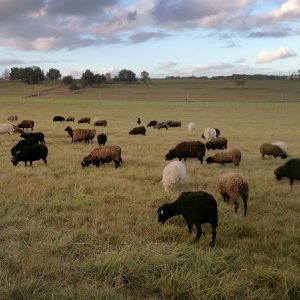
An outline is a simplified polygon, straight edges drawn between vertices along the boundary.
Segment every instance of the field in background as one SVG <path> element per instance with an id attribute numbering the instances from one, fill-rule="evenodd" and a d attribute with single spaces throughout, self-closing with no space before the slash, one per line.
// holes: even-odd
<path id="1" fill-rule="evenodd" d="M 35 119 L 35 131 L 44 131 L 49 152 L 48 166 L 44 166 L 42 161 L 34 162 L 32 167 L 25 168 L 23 164 L 13 167 L 10 161 L 10 149 L 19 139 L 18 135 L 0 135 L 0 299 L 100 299 L 300 299 L 300 182 L 295 182 L 291 189 L 287 180 L 277 182 L 272 171 L 285 161 L 280 159 L 261 159 L 258 146 L 264 142 L 286 141 L 290 157 L 300 157 L 299 103 L 259 103 L 197 102 L 140 101 L 124 93 L 115 102 L 107 98 L 95 99 L 91 97 L 77 98 L 19 98 L 20 90 L 15 96 L 0 97 L 0 122 L 5 122 L 7 116 L 16 114 L 21 119 Z M 164 157 L 167 151 L 179 142 L 187 140 L 200 140 L 203 129 L 208 126 L 218 127 L 229 142 L 229 146 L 239 148 L 243 154 L 240 167 L 201 164 L 196 160 L 187 160 L 188 180 L 169 193 L 165 193 L 160 182 L 162 170 L 166 164 Z M 209 226 L 203 226 L 207 234 L 196 244 L 192 243 L 196 233 L 189 235 L 184 221 L 179 217 L 175 217 L 162 226 L 157 223 L 156 210 L 161 204 L 175 200 L 182 191 L 191 191 L 204 190 L 213 194 L 217 198 L 219 213 L 216 249 L 210 250 L 211 232 Z M 99 169 L 92 167 L 82 170 L 79 163 L 97 144 L 70 144 L 70 138 L 64 130 L 67 125 L 77 128 L 93 128 L 90 124 L 52 123 L 53 115 L 82 117 L 87 116 L 107 119 L 109 125 L 105 128 L 97 128 L 97 133 L 103 132 L 108 135 L 108 144 L 118 144 L 122 149 L 124 164 L 120 169 L 115 169 L 111 163 Z M 248 178 L 250 186 L 249 214 L 244 220 L 241 202 L 238 214 L 234 213 L 233 205 L 225 205 L 215 190 L 216 176 L 229 171 L 239 171 Z M 183 127 L 166 130 L 147 129 L 146 136 L 129 136 L 127 132 L 135 126 L 137 117 L 141 117 L 144 125 L 152 119 L 163 120 L 170 119 L 182 121 Z M 197 123 L 196 136 L 189 136 L 186 126 L 191 120 Z M 175 95 L 176 85 L 168 88 L 168 95 Z M 223 100 L 228 100 L 225 91 Z"/>

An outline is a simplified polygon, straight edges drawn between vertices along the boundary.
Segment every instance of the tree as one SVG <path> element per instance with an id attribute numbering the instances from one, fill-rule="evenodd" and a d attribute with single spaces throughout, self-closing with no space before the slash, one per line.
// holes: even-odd
<path id="1" fill-rule="evenodd" d="M 141 79 L 144 83 L 148 83 L 146 82 L 150 80 L 150 78 L 149 73 L 146 71 L 142 71 L 141 74 Z"/>
<path id="2" fill-rule="evenodd" d="M 107 73 L 105 74 L 106 80 L 106 81 L 110 81 L 112 77 L 111 73 Z"/>
<path id="3" fill-rule="evenodd" d="M 120 71 L 118 75 L 118 79 L 121 81 L 128 82 L 132 82 L 137 81 L 136 76 L 136 74 L 130 70 L 129 70 L 124 69 Z"/>
<path id="4" fill-rule="evenodd" d="M 106 81 L 106 76 L 102 74 L 95 74 L 94 77 L 94 83 L 99 85 Z"/>
<path id="5" fill-rule="evenodd" d="M 92 85 L 95 81 L 95 77 L 93 73 L 93 71 L 92 73 L 89 69 L 85 71 L 82 75 L 81 80 L 80 78 L 81 84 L 83 88 L 87 86 L 87 85 L 92 86 Z"/>
<path id="6" fill-rule="evenodd" d="M 7 69 L 5 69 L 2 74 L 2 79 L 7 80 L 11 79 L 10 78 L 10 71 Z"/>
<path id="7" fill-rule="evenodd" d="M 61 78 L 61 74 L 59 70 L 52 68 L 51 68 L 46 75 L 47 79 L 49 80 L 53 80 L 55 81 L 60 79 Z"/>
<path id="8" fill-rule="evenodd" d="M 68 76 L 64 76 L 62 80 L 65 85 L 71 85 L 73 81 L 74 81 L 73 76 L 69 75 Z"/>
<path id="9" fill-rule="evenodd" d="M 80 86 L 78 86 L 75 80 L 73 80 L 69 87 L 71 91 L 75 90 L 79 90 L 80 88 Z"/>

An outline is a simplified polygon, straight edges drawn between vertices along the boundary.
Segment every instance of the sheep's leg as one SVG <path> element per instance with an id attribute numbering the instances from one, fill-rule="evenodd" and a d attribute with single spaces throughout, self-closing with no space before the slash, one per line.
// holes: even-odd
<path id="1" fill-rule="evenodd" d="M 30 162 L 30 166 L 33 167 L 32 162 L 31 160 Z"/>
<path id="2" fill-rule="evenodd" d="M 203 157 L 201 156 L 202 157 L 198 157 L 198 158 L 202 165 L 203 163 Z"/>
<path id="3" fill-rule="evenodd" d="M 187 224 L 189 233 L 192 233 L 193 222 L 192 221 L 185 217 L 184 217 Z"/>
<path id="4" fill-rule="evenodd" d="M 290 184 L 292 187 L 294 180 L 294 178 L 290 178 Z"/>
<path id="5" fill-rule="evenodd" d="M 120 161 L 121 165 L 123 162 L 122 158 L 121 157 L 120 155 L 120 159 L 119 157 Z"/>
<path id="6" fill-rule="evenodd" d="M 211 223 L 212 233 L 212 238 L 211 247 L 214 247 L 215 246 L 216 234 L 216 226 L 212 224 Z"/>
<path id="7" fill-rule="evenodd" d="M 238 203 L 237 199 L 234 200 L 235 212 L 237 212 L 238 208 Z"/>
<path id="8" fill-rule="evenodd" d="M 196 241 L 198 242 L 203 232 L 202 231 L 201 224 L 197 224 L 196 226 L 197 228 Z"/>
<path id="9" fill-rule="evenodd" d="M 44 164 L 47 165 L 47 159 L 45 158 L 43 158 Z"/>
<path id="10" fill-rule="evenodd" d="M 247 199 L 243 197 L 242 198 L 244 206 L 244 217 L 246 217 L 247 211 Z"/>

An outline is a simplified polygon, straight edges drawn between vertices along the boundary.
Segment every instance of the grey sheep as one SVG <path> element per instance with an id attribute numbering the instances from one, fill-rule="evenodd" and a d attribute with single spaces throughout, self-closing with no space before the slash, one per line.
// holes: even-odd
<path id="1" fill-rule="evenodd" d="M 225 150 L 219 150 L 214 154 L 216 155 L 207 158 L 206 160 L 207 164 L 216 163 L 222 164 L 224 165 L 226 163 L 232 163 L 236 166 L 239 166 L 239 164 L 241 160 L 241 152 L 237 149 L 229 149 Z"/>
<path id="2" fill-rule="evenodd" d="M 247 212 L 247 204 L 249 193 L 249 186 L 247 180 L 242 174 L 230 172 L 230 173 L 223 174 L 218 177 L 217 182 L 217 191 L 222 195 L 224 202 L 229 202 L 229 199 L 232 199 L 234 203 L 235 208 L 235 212 L 237 212 L 238 208 L 238 198 L 241 197 L 243 201 L 244 207 L 244 217 L 246 216 Z"/>
<path id="3" fill-rule="evenodd" d="M 280 157 L 283 159 L 287 158 L 287 154 L 280 146 L 271 144 L 272 143 L 265 143 L 260 146 L 260 152 L 262 156 L 263 160 L 265 155 L 272 156 L 275 158 Z"/>
<path id="4" fill-rule="evenodd" d="M 194 192 L 183 192 L 174 202 L 165 204 L 158 208 L 157 212 L 158 216 L 158 222 L 163 223 L 170 218 L 177 215 L 182 215 L 187 223 L 189 233 L 191 233 L 194 223 L 197 229 L 196 240 L 198 242 L 202 234 L 201 224 L 206 223 L 210 223 L 212 230 L 212 236 L 211 247 L 215 247 L 216 233 L 216 229 L 218 225 L 218 216 L 217 203 L 214 197 L 210 194 L 203 191 L 198 191 Z"/>

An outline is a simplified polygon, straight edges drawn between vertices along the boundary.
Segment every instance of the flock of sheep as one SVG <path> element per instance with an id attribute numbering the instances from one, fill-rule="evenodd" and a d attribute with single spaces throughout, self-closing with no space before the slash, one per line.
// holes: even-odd
<path id="1" fill-rule="evenodd" d="M 221 137 L 219 129 L 210 127 L 205 129 L 202 136 L 207 142 L 196 141 L 180 142 L 165 155 L 165 160 L 173 160 L 163 169 L 161 182 L 166 192 L 170 191 L 175 184 L 185 182 L 187 178 L 186 165 L 180 160 L 190 158 L 197 158 L 202 165 L 206 150 L 217 150 L 215 154 L 206 158 L 206 164 L 217 163 L 221 164 L 230 163 L 239 166 L 242 156 L 240 149 L 227 149 L 228 142 L 225 137 Z M 196 192 L 184 192 L 172 203 L 166 203 L 157 210 L 159 223 L 163 223 L 170 218 L 176 215 L 182 215 L 186 221 L 190 233 L 194 224 L 197 229 L 196 242 L 200 239 L 202 232 L 201 224 L 210 223 L 212 230 L 212 239 L 211 246 L 215 247 L 216 229 L 218 225 L 218 215 L 217 202 L 212 195 L 203 191 Z M 0 124 L 0 133 L 6 133 L 11 134 L 15 132 L 20 133 L 22 138 L 11 150 L 12 158 L 11 162 L 16 166 L 21 161 L 32 166 L 32 162 L 41 159 L 47 164 L 48 150 L 43 132 L 24 132 L 24 128 L 34 130 L 34 120 L 24 120 L 16 126 L 11 123 Z M 233 201 L 236 213 L 238 209 L 238 198 L 242 199 L 244 207 L 244 218 L 247 214 L 249 191 L 249 185 L 245 176 L 235 171 L 218 176 L 217 181 L 217 190 L 225 202 Z M 114 162 L 116 169 L 123 163 L 121 147 L 114 145 L 106 145 L 107 137 L 103 132 L 97 136 L 98 146 L 89 155 L 85 156 L 81 162 L 82 169 L 92 164 L 99 168 L 103 163 Z M 288 177 L 292 186 L 295 179 L 300 180 L 300 159 L 292 158 L 274 171 L 277 180 Z M 287 158 L 287 145 L 283 142 L 272 143 L 265 143 L 260 146 L 260 152 L 264 160 L 265 155 L 276 157 Z M 69 126 L 64 130 L 71 136 L 71 143 L 83 142 L 88 143 L 96 137 L 96 129 L 73 129 Z M 159 129 L 174 127 L 181 127 L 181 122 L 169 120 L 162 122 L 151 120 L 147 126 Z M 146 128 L 142 126 L 138 126 L 129 131 L 129 135 L 146 135 Z M 54 116 L 53 122 L 75 122 L 75 117 L 65 118 L 61 116 Z M 107 126 L 107 120 L 93 119 L 93 126 Z M 187 125 L 189 134 L 194 134 L 197 126 L 192 122 Z M 78 123 L 91 123 L 91 118 L 80 118 Z M 9 116 L 8 122 L 18 121 L 18 116 Z M 142 124 L 139 117 L 136 124 Z"/>

